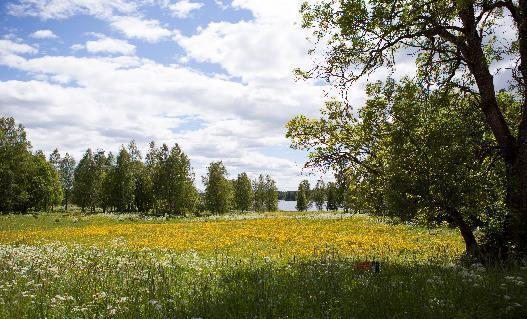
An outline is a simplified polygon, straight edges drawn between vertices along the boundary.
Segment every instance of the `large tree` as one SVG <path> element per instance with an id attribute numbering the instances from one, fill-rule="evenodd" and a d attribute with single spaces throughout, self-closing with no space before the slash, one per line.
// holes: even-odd
<path id="1" fill-rule="evenodd" d="M 483 116 L 471 107 L 475 100 L 447 91 L 435 91 L 431 93 L 411 82 L 396 85 L 393 81 L 383 85 L 374 85 L 369 87 L 370 98 L 360 110 L 357 118 L 341 116 L 347 112 L 345 104 L 334 101 L 327 103 L 322 119 L 310 120 L 300 115 L 288 123 L 288 135 L 293 141 L 294 146 L 311 150 L 311 160 L 308 164 L 338 171 L 344 167 L 348 182 L 346 200 L 348 206 L 354 211 L 376 214 L 386 214 L 430 225 L 444 220 L 459 228 L 464 239 L 469 253 L 477 252 L 477 243 L 472 229 L 501 221 L 504 216 L 501 203 L 504 191 L 503 164 L 496 160 L 496 153 L 493 149 L 491 133 L 485 125 Z M 343 154 L 349 154 L 348 159 L 334 160 Z"/>
<path id="2" fill-rule="evenodd" d="M 325 63 L 320 63 L 310 72 L 298 72 L 305 76 L 319 76 L 341 87 L 345 87 L 381 67 L 391 67 L 395 65 L 397 56 L 404 50 L 418 53 L 418 76 L 433 87 L 456 87 L 465 92 L 473 93 L 478 99 L 477 105 L 490 129 L 501 152 L 501 158 L 506 165 L 507 187 L 506 203 L 511 217 L 506 231 L 520 252 L 527 252 L 527 88 L 525 82 L 527 78 L 527 0 L 460 0 L 456 1 L 400 0 L 391 1 L 371 0 L 324 0 L 311 5 L 305 3 L 302 8 L 304 20 L 303 26 L 312 29 L 317 40 L 326 42 Z M 514 86 L 519 95 L 519 104 L 500 106 L 493 77 L 492 64 L 505 58 L 513 63 Z M 508 120 L 504 115 L 504 109 L 516 106 L 518 117 Z M 502 36 L 506 31 L 511 36 Z"/>

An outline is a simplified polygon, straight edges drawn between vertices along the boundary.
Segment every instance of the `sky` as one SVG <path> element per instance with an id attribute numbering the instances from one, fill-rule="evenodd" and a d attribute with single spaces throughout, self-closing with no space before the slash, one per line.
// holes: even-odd
<path id="1" fill-rule="evenodd" d="M 261 174 L 271 174 L 280 190 L 295 190 L 302 179 L 316 180 L 320 175 L 307 176 L 302 167 L 306 159 L 306 152 L 291 149 L 285 135 L 285 123 L 296 114 L 316 116 L 325 99 L 323 87 L 314 81 L 297 81 L 293 75 L 293 68 L 310 65 L 311 59 L 306 53 L 312 46 L 299 26 L 299 1 L 261 0 L 208 1 L 196 0 L 19 0 L 0 2 L 0 116 L 11 116 L 24 125 L 34 149 L 42 150 L 47 154 L 57 147 L 62 154 L 69 152 L 78 160 L 87 148 L 116 152 L 133 138 L 145 155 L 149 142 L 179 144 L 191 159 L 199 188 L 207 165 L 212 161 L 222 160 L 233 179 L 239 172 L 247 172 L 252 179 Z"/>
<path id="2" fill-rule="evenodd" d="M 0 116 L 11 116 L 24 125 L 34 149 L 39 149 L 48 154 L 57 147 L 62 154 L 69 152 L 78 160 L 87 148 L 116 152 L 133 138 L 145 155 L 149 141 L 171 145 L 178 143 L 190 158 L 196 175 L 196 185 L 201 189 L 201 178 L 210 162 L 222 160 L 233 179 L 239 172 L 247 172 L 252 179 L 261 174 L 269 174 L 275 179 L 280 190 L 295 190 L 302 179 L 309 179 L 313 184 L 321 174 L 305 175 L 310 172 L 301 169 L 306 159 L 306 152 L 291 149 L 285 135 L 285 123 L 297 114 L 317 117 L 330 89 L 317 81 L 297 81 L 292 73 L 294 68 L 310 68 L 314 58 L 306 53 L 314 46 L 308 39 L 308 31 L 301 29 L 299 10 L 301 0 L 21 0 L 4 1 L 0 3 Z M 387 73 L 379 72 L 352 87 L 348 95 L 350 105 L 361 105 L 365 100 L 364 86 L 365 82 L 386 79 Z M 402 55 L 391 75 L 397 77 L 415 74 L 414 57 Z M 327 182 L 332 176 L 322 176 Z"/>

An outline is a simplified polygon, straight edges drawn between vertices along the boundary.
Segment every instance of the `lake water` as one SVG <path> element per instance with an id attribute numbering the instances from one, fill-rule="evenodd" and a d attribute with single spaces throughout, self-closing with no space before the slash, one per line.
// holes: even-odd
<path id="1" fill-rule="evenodd" d="M 297 211 L 295 207 L 296 205 L 296 201 L 291 201 L 279 200 L 278 203 L 278 209 L 282 211 Z M 316 206 L 313 204 L 308 211 L 317 211 Z"/>

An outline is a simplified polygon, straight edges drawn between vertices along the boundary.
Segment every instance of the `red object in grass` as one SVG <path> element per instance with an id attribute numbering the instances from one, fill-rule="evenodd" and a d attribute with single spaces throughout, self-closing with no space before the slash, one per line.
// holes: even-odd
<path id="1" fill-rule="evenodd" d="M 375 261 L 363 261 L 355 264 L 355 269 L 357 270 L 366 271 L 379 272 L 380 270 L 380 263 Z"/>

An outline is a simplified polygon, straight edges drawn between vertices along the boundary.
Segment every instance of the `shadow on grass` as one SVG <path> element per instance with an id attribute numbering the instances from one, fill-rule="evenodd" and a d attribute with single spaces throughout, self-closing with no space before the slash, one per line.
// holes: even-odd
<path id="1" fill-rule="evenodd" d="M 380 273 L 356 270 L 353 262 L 339 262 L 319 260 L 284 265 L 280 266 L 264 265 L 258 268 L 234 268 L 219 273 L 216 278 L 196 283 L 189 297 L 190 303 L 176 307 L 169 307 L 168 315 L 207 318 L 517 318 L 526 317 L 525 305 L 527 292 L 523 287 L 514 285 L 500 290 L 505 274 L 500 270 L 486 271 L 479 269 L 457 269 L 434 266 L 382 264 Z"/>

